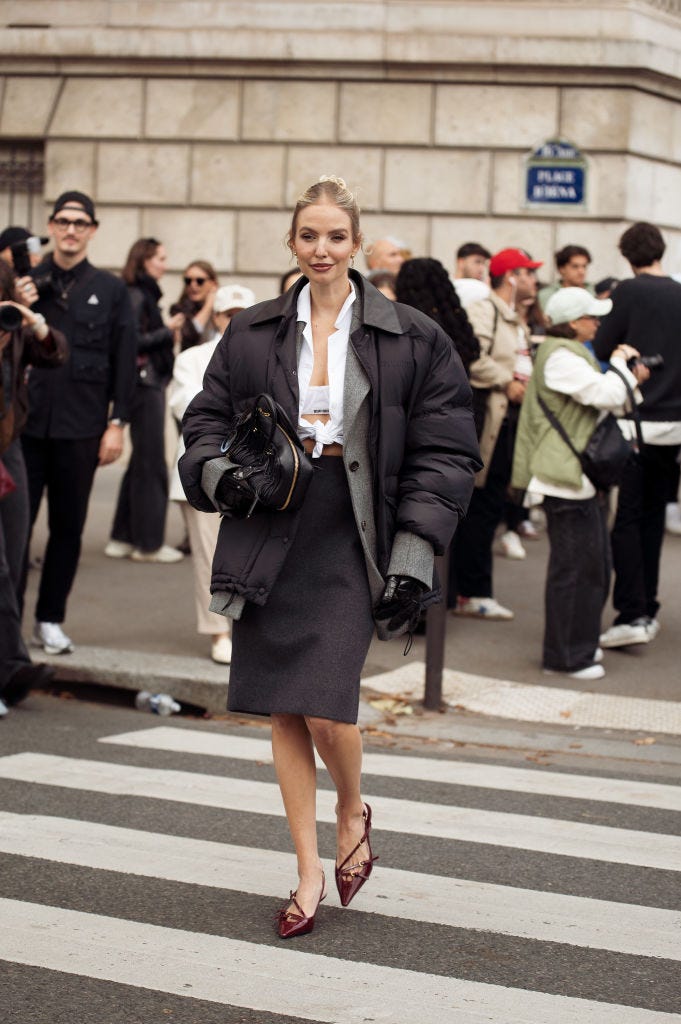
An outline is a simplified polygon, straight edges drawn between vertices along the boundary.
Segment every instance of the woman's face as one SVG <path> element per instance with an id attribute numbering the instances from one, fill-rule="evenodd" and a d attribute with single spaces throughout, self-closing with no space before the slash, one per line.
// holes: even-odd
<path id="1" fill-rule="evenodd" d="M 144 261 L 144 268 L 146 273 L 157 281 L 161 279 L 166 270 L 167 264 L 167 255 L 163 245 L 158 245 L 154 254 Z"/>
<path id="2" fill-rule="evenodd" d="M 203 303 L 206 299 L 210 290 L 215 288 L 215 284 L 205 271 L 195 265 L 190 265 L 184 275 L 184 281 L 186 293 L 189 299 L 193 302 L 198 302 Z"/>
<path id="3" fill-rule="evenodd" d="M 577 340 L 582 343 L 590 341 L 594 338 L 600 323 L 599 318 L 590 315 L 586 315 L 570 322 L 570 326 L 575 330 L 577 336 Z"/>
<path id="4" fill-rule="evenodd" d="M 348 213 L 332 203 L 322 202 L 303 208 L 299 213 L 291 247 L 297 257 L 301 271 L 312 284 L 322 284 L 327 286 L 346 277 L 351 258 L 357 250 L 360 241 L 353 238 L 351 221 Z"/>

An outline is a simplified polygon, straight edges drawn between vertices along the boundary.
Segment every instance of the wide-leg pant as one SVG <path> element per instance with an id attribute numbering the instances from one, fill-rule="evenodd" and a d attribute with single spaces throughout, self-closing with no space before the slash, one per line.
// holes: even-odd
<path id="1" fill-rule="evenodd" d="M 550 552 L 545 591 L 545 624 L 543 650 L 543 667 L 559 671 L 577 671 L 593 663 L 600 633 L 602 610 L 608 594 L 610 575 L 610 553 L 604 507 L 598 497 L 580 501 L 546 496 L 544 502 L 550 546 Z"/>
<path id="2" fill-rule="evenodd" d="M 111 533 L 112 539 L 129 544 L 145 552 L 155 551 L 162 546 L 164 539 L 168 498 L 168 474 L 165 453 L 165 393 L 163 389 L 137 383 L 130 413 L 130 433 L 132 451 L 129 463 L 121 483 Z"/>
<path id="3" fill-rule="evenodd" d="M 612 550 L 615 572 L 613 603 L 617 611 L 616 624 L 629 623 L 641 617 L 656 617 L 659 607 L 657 597 L 660 559 L 665 529 L 665 509 L 668 502 L 675 500 L 675 490 L 678 486 L 678 445 L 652 445 L 644 444 L 638 458 L 629 464 L 620 485 L 617 512 L 612 534 Z"/>

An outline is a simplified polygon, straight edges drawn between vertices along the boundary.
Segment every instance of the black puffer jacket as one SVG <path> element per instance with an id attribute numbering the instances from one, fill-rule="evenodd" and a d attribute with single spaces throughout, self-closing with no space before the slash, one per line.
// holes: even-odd
<path id="1" fill-rule="evenodd" d="M 370 382 L 371 411 L 367 447 L 373 470 L 373 501 L 376 515 L 378 568 L 385 576 L 396 530 L 410 531 L 431 543 L 436 554 L 441 554 L 449 543 L 459 518 L 465 514 L 472 492 L 474 475 L 481 467 L 471 408 L 471 393 L 463 366 L 449 338 L 431 319 L 411 308 L 388 300 L 356 272 L 351 272 L 360 305 L 360 327 L 352 332 L 350 342 Z M 306 282 L 303 278 L 297 287 L 277 299 L 256 305 L 236 315 L 215 351 L 204 377 L 204 388 L 189 405 L 182 422 L 186 453 L 180 463 L 180 477 L 191 505 L 205 511 L 215 511 L 200 486 L 203 463 L 218 456 L 231 418 L 248 406 L 261 391 L 271 393 L 294 423 L 298 420 L 297 356 L 296 347 L 297 294 Z M 286 512 L 262 513 L 242 522 L 223 520 L 213 568 L 213 591 L 230 589 L 259 604 L 264 603 L 296 532 L 297 515 Z"/>

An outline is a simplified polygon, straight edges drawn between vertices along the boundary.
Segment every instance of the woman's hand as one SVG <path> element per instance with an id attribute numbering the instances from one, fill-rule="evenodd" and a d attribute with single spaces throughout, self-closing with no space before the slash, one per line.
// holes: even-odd
<path id="1" fill-rule="evenodd" d="M 174 332 L 180 331 L 185 323 L 186 318 L 184 314 L 179 312 L 171 316 L 167 321 L 167 327 Z"/>
<path id="2" fill-rule="evenodd" d="M 633 365 L 628 367 L 630 371 L 634 376 L 639 384 L 643 383 L 649 379 L 651 370 L 640 362 L 640 353 L 632 346 L 621 344 L 616 347 L 611 354 L 611 358 L 617 357 L 623 359 L 627 364 L 630 360 L 634 360 Z"/>
<path id="3" fill-rule="evenodd" d="M 39 297 L 38 291 L 34 281 L 30 276 L 25 276 L 16 279 L 14 283 L 14 294 L 16 302 L 29 306 L 36 302 Z"/>
<path id="4" fill-rule="evenodd" d="M 424 584 L 412 577 L 397 575 L 387 577 L 384 592 L 378 605 L 375 610 L 375 619 L 388 623 L 387 627 L 390 632 L 414 632 L 421 616 L 421 600 L 427 589 Z"/>
<path id="5" fill-rule="evenodd" d="M 615 348 L 611 354 L 611 358 L 616 357 L 620 358 L 626 362 L 630 359 L 640 358 L 640 353 L 632 346 L 625 344 L 620 344 Z"/>

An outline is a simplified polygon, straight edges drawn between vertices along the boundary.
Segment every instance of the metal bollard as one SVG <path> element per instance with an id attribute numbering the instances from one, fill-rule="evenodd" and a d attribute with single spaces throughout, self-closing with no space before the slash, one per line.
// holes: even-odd
<path id="1" fill-rule="evenodd" d="M 444 555 L 435 558 L 435 567 L 442 588 L 443 598 L 442 602 L 428 608 L 426 615 L 426 670 L 425 675 L 424 708 L 431 710 L 439 710 L 442 703 L 442 682 L 444 662 L 447 616 L 447 594 L 448 570 L 450 553 L 448 548 Z"/>

